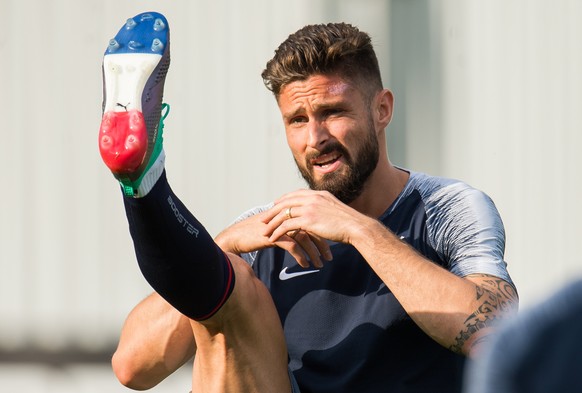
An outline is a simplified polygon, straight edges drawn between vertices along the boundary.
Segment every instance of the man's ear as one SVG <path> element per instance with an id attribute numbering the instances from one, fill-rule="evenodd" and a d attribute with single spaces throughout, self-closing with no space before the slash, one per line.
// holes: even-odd
<path id="1" fill-rule="evenodd" d="M 393 95 L 391 91 L 387 89 L 383 89 L 378 93 L 375 101 L 375 105 L 376 119 L 381 129 L 386 128 L 390 122 L 392 118 L 394 103 L 394 99 Z"/>

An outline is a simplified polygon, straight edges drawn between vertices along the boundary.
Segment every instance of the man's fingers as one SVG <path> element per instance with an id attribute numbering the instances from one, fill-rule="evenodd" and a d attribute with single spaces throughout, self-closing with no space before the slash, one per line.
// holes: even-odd
<path id="1" fill-rule="evenodd" d="M 324 265 L 322 259 L 326 261 L 332 261 L 332 256 L 331 251 L 326 240 L 317 237 L 300 230 L 292 230 L 280 238 L 276 243 L 278 246 L 288 251 L 297 261 L 302 267 L 309 267 L 309 260 L 316 267 L 320 268 Z"/>
<path id="2" fill-rule="evenodd" d="M 327 261 L 331 261 L 333 258 L 332 252 L 326 239 L 323 239 L 317 236 L 310 235 L 310 237 L 313 242 L 319 251 L 319 253 L 323 258 L 323 259 Z"/>
<path id="3" fill-rule="evenodd" d="M 292 238 L 285 236 L 275 243 L 279 247 L 287 251 L 297 262 L 301 267 L 306 268 L 310 266 L 308 258 L 306 253 Z"/>
<path id="4" fill-rule="evenodd" d="M 294 239 L 296 243 L 300 245 L 302 249 L 306 252 L 314 266 L 319 268 L 324 267 L 320 258 L 320 253 L 318 248 L 312 240 L 308 234 L 303 231 L 298 231 L 295 235 Z"/>

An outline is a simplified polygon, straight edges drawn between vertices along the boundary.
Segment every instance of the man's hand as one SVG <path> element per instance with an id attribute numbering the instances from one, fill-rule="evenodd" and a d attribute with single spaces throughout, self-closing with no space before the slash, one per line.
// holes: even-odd
<path id="1" fill-rule="evenodd" d="M 313 237 L 322 238 L 341 243 L 351 244 L 351 235 L 358 230 L 359 225 L 367 221 L 368 217 L 341 202 L 330 193 L 325 191 L 299 190 L 285 195 L 275 202 L 273 208 L 266 212 L 265 220 L 266 226 L 264 234 L 273 242 L 279 241 L 287 234 L 296 231 L 301 231 Z"/>
<path id="2" fill-rule="evenodd" d="M 309 267 L 310 261 L 317 267 L 322 267 L 322 259 L 327 260 L 332 260 L 331 252 L 328 244 L 323 238 L 309 234 L 304 231 L 290 231 L 281 235 L 277 240 L 273 241 L 266 234 L 268 217 L 272 214 L 271 210 L 254 215 L 230 226 L 223 231 L 216 237 L 215 241 L 224 251 L 228 251 L 236 254 L 240 254 L 271 247 L 279 247 L 288 251 L 296 260 L 301 267 Z"/>

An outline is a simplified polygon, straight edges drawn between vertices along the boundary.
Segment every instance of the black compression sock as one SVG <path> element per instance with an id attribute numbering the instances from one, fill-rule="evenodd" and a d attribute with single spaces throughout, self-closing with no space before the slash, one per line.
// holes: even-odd
<path id="1" fill-rule="evenodd" d="M 148 283 L 165 299 L 178 310 L 191 319 L 204 320 L 214 315 L 226 301 L 234 288 L 234 274 L 231 263 L 223 252 L 215 243 L 210 235 L 175 195 L 168 184 L 164 171 L 157 183 L 145 197 L 140 198 L 124 197 L 124 202 L 139 266 Z"/>

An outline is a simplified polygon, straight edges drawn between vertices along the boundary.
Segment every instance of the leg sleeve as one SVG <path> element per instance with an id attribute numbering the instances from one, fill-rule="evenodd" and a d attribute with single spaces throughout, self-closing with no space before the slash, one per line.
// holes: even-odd
<path id="1" fill-rule="evenodd" d="M 124 203 L 131 233 L 140 270 L 152 288 L 178 310 L 191 319 L 204 320 L 214 315 L 226 301 L 234 288 L 234 272 L 229 260 L 205 229 L 176 196 L 171 189 L 164 172 L 152 190 L 143 198 L 124 197 Z"/>

